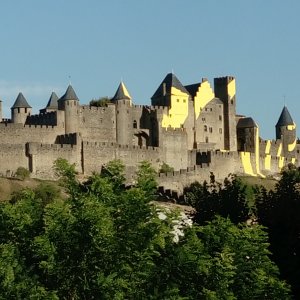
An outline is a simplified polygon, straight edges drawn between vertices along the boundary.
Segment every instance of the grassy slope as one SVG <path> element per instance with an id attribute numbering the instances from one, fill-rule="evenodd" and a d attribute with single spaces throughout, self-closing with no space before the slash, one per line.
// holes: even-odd
<path id="1" fill-rule="evenodd" d="M 44 182 L 40 180 L 34 179 L 29 178 L 22 181 L 22 180 L 15 179 L 9 178 L 1 178 L 0 176 L 0 201 L 9 200 L 11 197 L 12 193 L 19 191 L 25 188 L 35 188 L 42 182 Z M 57 182 L 49 181 L 51 184 L 58 185 L 58 183 Z"/>

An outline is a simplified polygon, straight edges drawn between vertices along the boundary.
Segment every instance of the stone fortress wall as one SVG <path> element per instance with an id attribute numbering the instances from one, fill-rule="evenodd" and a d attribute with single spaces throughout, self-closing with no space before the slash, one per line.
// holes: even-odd
<path id="1" fill-rule="evenodd" d="M 71 85 L 60 99 L 53 92 L 47 104 L 37 115 L 31 115 L 31 108 L 24 96 L 20 93 L 11 109 L 11 119 L 6 119 L 0 114 L 0 174 L 10 177 L 20 166 L 29 169 L 33 177 L 42 178 L 54 178 L 53 163 L 57 158 L 64 158 L 75 165 L 78 172 L 85 175 L 100 171 L 102 166 L 114 159 L 121 159 L 127 167 L 129 180 L 135 180 L 132 176 L 134 170 L 141 161 L 148 160 L 158 171 L 163 162 L 174 168 L 174 172 L 158 175 L 159 183 L 167 189 L 174 189 L 180 191 L 187 185 L 195 181 L 209 180 L 212 171 L 217 179 L 221 180 L 230 173 L 243 174 L 255 176 L 265 176 L 278 173 L 288 163 L 298 164 L 300 147 L 296 138 L 296 126 L 285 106 L 276 125 L 276 139 L 271 141 L 260 139 L 258 126 L 251 117 L 236 115 L 235 79 L 229 76 L 214 79 L 214 89 L 206 79 L 196 84 L 183 86 L 174 74 L 167 74 L 151 99 L 151 105 L 134 105 L 126 86 L 121 82 L 115 94 L 103 108 L 80 104 L 75 92 Z"/>

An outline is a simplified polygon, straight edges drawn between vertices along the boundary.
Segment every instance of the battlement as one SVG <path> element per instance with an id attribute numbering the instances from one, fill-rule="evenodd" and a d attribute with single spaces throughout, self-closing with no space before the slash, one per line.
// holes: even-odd
<path id="1" fill-rule="evenodd" d="M 77 146 L 76 145 L 70 144 L 45 144 L 39 143 L 41 144 L 35 143 L 28 143 L 29 145 L 29 147 L 33 147 L 38 150 L 36 151 L 43 150 L 52 150 L 57 151 L 66 150 L 70 150 Z"/>
<path id="2" fill-rule="evenodd" d="M 136 150 L 151 151 L 158 152 L 160 148 L 156 147 L 148 146 L 128 145 L 123 145 L 111 142 L 105 142 L 83 141 L 82 143 L 84 147 L 99 148 L 108 148 L 121 149 Z"/>
<path id="3" fill-rule="evenodd" d="M 32 130 L 39 130 L 41 129 L 45 130 L 49 130 L 49 131 L 54 129 L 58 127 L 55 125 L 34 125 L 28 124 L 30 125 L 25 124 L 27 125 L 24 125 L 24 129 L 25 128 Z"/>
<path id="4" fill-rule="evenodd" d="M 176 133 L 182 133 L 186 132 L 186 128 L 183 127 L 181 128 L 165 127 L 167 128 L 163 128 L 163 131 L 167 132 Z"/>
<path id="5" fill-rule="evenodd" d="M 235 79 L 233 76 L 226 76 L 224 77 L 220 77 L 214 78 L 214 82 L 218 84 L 230 83 L 231 81 Z"/>
<path id="6" fill-rule="evenodd" d="M 80 109 L 83 111 L 88 111 L 97 113 L 98 112 L 103 113 L 107 111 L 109 109 L 108 106 L 101 107 L 86 105 L 82 105 L 84 106 L 80 106 Z"/>

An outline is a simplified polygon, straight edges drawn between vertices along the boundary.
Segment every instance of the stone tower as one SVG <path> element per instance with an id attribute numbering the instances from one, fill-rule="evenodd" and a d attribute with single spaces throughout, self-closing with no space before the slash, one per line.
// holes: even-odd
<path id="1" fill-rule="evenodd" d="M 11 108 L 11 115 L 12 123 L 19 123 L 24 124 L 26 123 L 27 115 L 28 117 L 31 113 L 32 107 L 30 106 L 25 98 L 22 93 L 19 93 L 17 98 L 15 102 Z"/>
<path id="2" fill-rule="evenodd" d="M 276 129 L 276 139 L 282 141 L 282 151 L 283 156 L 288 156 L 288 155 L 293 153 L 296 147 L 296 125 L 293 120 L 286 106 L 283 107 L 281 114 L 275 127 Z"/>
<path id="3" fill-rule="evenodd" d="M 122 81 L 118 87 L 117 91 L 111 100 L 116 106 L 116 139 L 118 144 L 127 145 L 131 145 L 133 137 L 133 127 L 134 127 L 132 119 L 132 108 L 131 110 L 132 103 L 132 99 L 124 83 Z"/>
<path id="4" fill-rule="evenodd" d="M 258 127 L 254 120 L 250 117 L 243 117 L 241 118 L 240 118 L 237 124 L 237 145 L 238 151 L 243 151 L 255 153 L 255 152 L 257 145 L 257 131 Z"/>
<path id="5" fill-rule="evenodd" d="M 228 77 L 214 78 L 214 84 L 215 96 L 219 98 L 224 104 L 224 146 L 226 150 L 235 151 L 237 150 L 236 135 L 236 95 L 235 78 L 230 76 L 226 76 Z"/>
<path id="6" fill-rule="evenodd" d="M 69 85 L 65 93 L 58 101 L 58 109 L 60 110 L 64 110 L 65 128 L 65 132 L 66 134 L 78 132 L 78 116 L 79 104 L 79 100 L 72 86 L 70 85 Z"/>

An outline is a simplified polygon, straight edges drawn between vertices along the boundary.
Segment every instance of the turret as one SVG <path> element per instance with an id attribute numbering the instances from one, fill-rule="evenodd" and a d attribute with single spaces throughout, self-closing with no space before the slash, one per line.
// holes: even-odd
<path id="1" fill-rule="evenodd" d="M 41 113 L 54 111 L 58 110 L 58 99 L 59 99 L 56 93 L 54 92 L 52 92 L 52 93 L 45 108 L 40 110 Z"/>
<path id="2" fill-rule="evenodd" d="M 132 104 L 132 99 L 124 83 L 122 81 L 119 85 L 115 95 L 111 98 L 111 102 L 116 103 L 116 133 L 117 143 L 124 145 L 128 145 L 132 144 L 133 136 L 133 127 L 132 112 L 131 108 Z"/>
<path id="3" fill-rule="evenodd" d="M 276 139 L 282 141 L 282 144 L 283 156 L 286 156 L 295 150 L 296 144 L 296 125 L 293 120 L 286 106 L 284 106 L 281 113 L 277 123 L 275 127 L 276 129 Z"/>
<path id="4" fill-rule="evenodd" d="M 17 98 L 14 104 L 11 108 L 11 115 L 12 123 L 19 123 L 24 124 L 26 123 L 27 115 L 28 117 L 31 113 L 32 107 L 30 106 L 25 98 L 22 93 L 19 93 Z"/>
<path id="5" fill-rule="evenodd" d="M 65 114 L 65 132 L 66 134 L 78 132 L 78 118 L 79 100 L 72 86 L 70 85 L 69 85 L 65 93 L 58 101 L 58 109 L 60 110 L 64 110 Z"/>
<path id="6" fill-rule="evenodd" d="M 226 150 L 235 151 L 237 150 L 236 129 L 236 96 L 235 77 L 226 76 L 228 77 L 215 78 L 214 81 L 215 96 L 221 100 L 224 104 L 224 145 Z"/>

